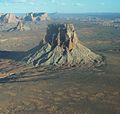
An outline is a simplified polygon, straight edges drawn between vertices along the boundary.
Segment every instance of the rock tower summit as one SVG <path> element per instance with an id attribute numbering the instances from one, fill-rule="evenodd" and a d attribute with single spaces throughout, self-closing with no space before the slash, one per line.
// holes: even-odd
<path id="1" fill-rule="evenodd" d="M 70 66 L 75 65 L 80 65 L 80 66 L 84 64 L 95 65 L 99 65 L 101 64 L 103 60 L 101 56 L 94 53 L 86 47 L 81 44 L 79 39 L 78 39 L 76 31 L 73 24 L 50 24 L 48 26 L 45 38 L 40 42 L 39 47 L 36 51 L 28 56 L 27 62 L 30 63 L 31 63 L 36 66 L 43 65 L 66 65 Z"/>
<path id="2" fill-rule="evenodd" d="M 76 33 L 75 29 L 73 25 L 74 24 L 59 24 L 55 25 L 57 24 L 51 24 L 53 25 L 49 25 L 47 29 L 47 33 L 45 39 L 46 43 L 47 41 L 54 49 L 57 45 L 58 46 L 62 48 L 67 50 L 72 51 L 72 49 L 76 48 L 77 46 L 78 39 Z"/>

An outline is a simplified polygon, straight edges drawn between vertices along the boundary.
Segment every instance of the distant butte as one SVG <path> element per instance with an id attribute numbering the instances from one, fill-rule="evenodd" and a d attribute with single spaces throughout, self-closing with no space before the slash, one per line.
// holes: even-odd
<path id="1" fill-rule="evenodd" d="M 44 21 L 49 19 L 48 14 L 46 13 L 29 13 L 25 15 L 23 19 L 25 22 L 28 21 L 33 21 L 31 22 L 40 21 Z"/>
<path id="2" fill-rule="evenodd" d="M 17 23 L 21 21 L 24 22 L 36 22 L 43 21 L 51 19 L 49 18 L 47 13 L 27 13 L 26 15 L 22 16 L 16 16 L 15 14 L 11 13 L 5 13 L 7 14 L 0 13 L 0 23 Z"/>
<path id="3" fill-rule="evenodd" d="M 16 15 L 11 13 L 7 13 L 5 14 L 1 14 L 0 17 L 0 22 L 5 23 L 17 23 L 19 19 L 18 19 Z"/>

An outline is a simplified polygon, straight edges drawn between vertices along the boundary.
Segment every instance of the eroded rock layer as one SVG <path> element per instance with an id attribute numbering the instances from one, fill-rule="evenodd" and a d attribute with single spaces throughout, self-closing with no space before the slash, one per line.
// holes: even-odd
<path id="1" fill-rule="evenodd" d="M 66 65 L 70 66 L 75 65 L 81 65 L 85 64 L 94 65 L 101 65 L 101 64 L 103 60 L 101 56 L 94 53 L 90 50 L 81 44 L 78 38 L 74 27 L 73 24 L 50 24 L 47 29 L 47 33 L 46 34 L 45 39 L 42 40 L 39 45 L 37 49 L 27 57 L 28 63 L 31 63 L 36 66 L 43 65 Z"/>

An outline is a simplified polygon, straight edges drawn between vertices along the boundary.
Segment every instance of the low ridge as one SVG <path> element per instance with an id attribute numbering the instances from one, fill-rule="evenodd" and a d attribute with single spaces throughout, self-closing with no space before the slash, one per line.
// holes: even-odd
<path id="1" fill-rule="evenodd" d="M 9 29 L 6 31 L 8 32 L 21 31 L 26 31 L 30 30 L 30 28 L 26 26 L 24 26 L 26 25 L 22 23 L 24 22 L 19 21 L 16 26 Z"/>

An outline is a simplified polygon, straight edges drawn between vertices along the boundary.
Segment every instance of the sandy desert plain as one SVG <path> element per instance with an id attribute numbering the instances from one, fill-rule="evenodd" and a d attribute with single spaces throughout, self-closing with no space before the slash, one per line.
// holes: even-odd
<path id="1" fill-rule="evenodd" d="M 31 49 L 39 44 L 40 40 L 44 38 L 45 36 L 47 24 L 52 23 L 52 21 L 42 22 L 38 24 L 33 23 L 28 25 L 32 28 L 28 31 L 0 32 L 0 74 L 9 73 L 7 74 L 14 73 L 12 78 L 0 78 L 0 114 L 120 114 L 120 30 L 113 27 L 106 27 L 101 25 L 88 23 L 84 22 L 79 22 L 79 20 L 74 21 L 70 20 L 69 22 L 74 24 L 81 42 L 84 45 L 96 53 L 104 56 L 105 60 L 105 64 L 100 67 L 92 69 L 92 68 L 85 69 L 80 67 L 69 67 L 71 68 L 63 67 L 59 68 L 50 66 L 48 67 L 34 67 L 23 62 L 19 61 L 19 59 L 26 51 Z"/>

